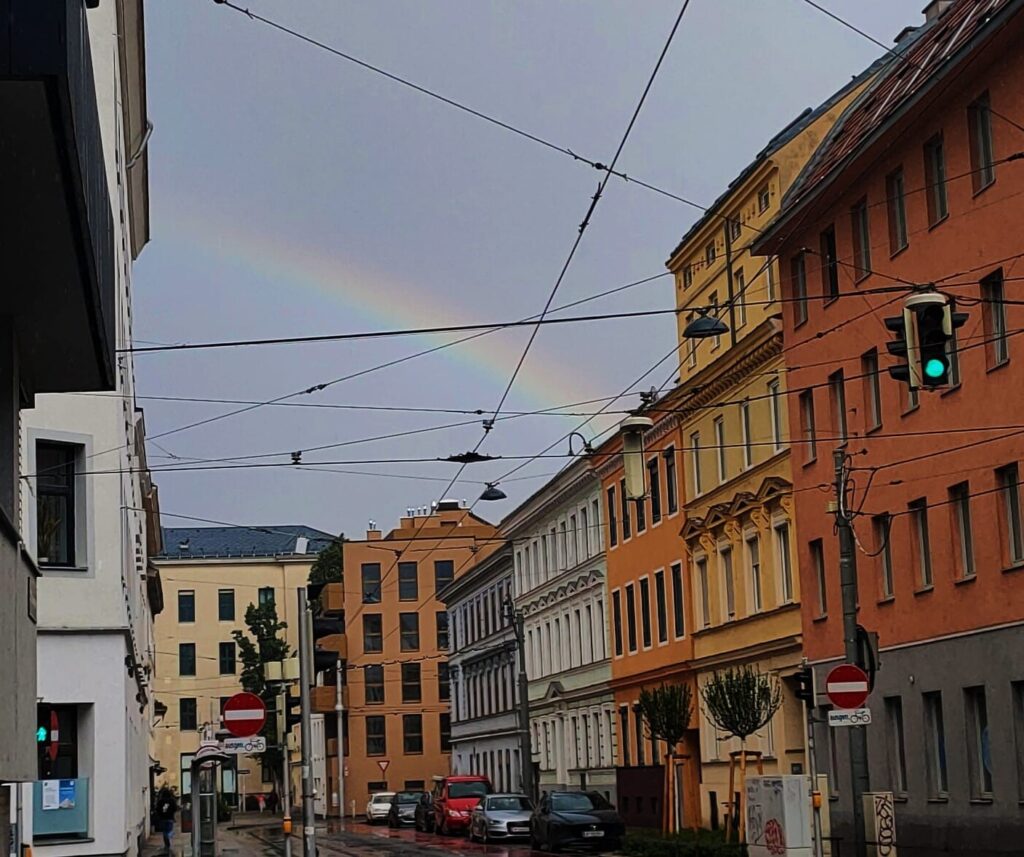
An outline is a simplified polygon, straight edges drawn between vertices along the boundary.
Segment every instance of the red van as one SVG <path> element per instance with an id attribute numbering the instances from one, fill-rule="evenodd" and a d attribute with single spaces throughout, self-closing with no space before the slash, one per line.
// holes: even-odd
<path id="1" fill-rule="evenodd" d="M 442 835 L 468 831 L 472 811 L 483 797 L 493 791 L 491 784 L 486 777 L 473 775 L 435 777 L 433 795 L 435 823 L 435 830 Z"/>

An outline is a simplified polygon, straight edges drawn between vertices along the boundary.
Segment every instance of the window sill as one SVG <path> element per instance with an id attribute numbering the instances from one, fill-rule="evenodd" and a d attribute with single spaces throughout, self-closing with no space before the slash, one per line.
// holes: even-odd
<path id="1" fill-rule="evenodd" d="M 897 793 L 899 794 L 894 794 L 893 798 L 894 802 L 899 803 L 908 803 L 909 798 L 907 793 Z"/>
<path id="2" fill-rule="evenodd" d="M 839 296 L 838 294 L 830 294 L 825 296 L 823 302 L 823 306 L 826 307 L 830 306 L 838 300 Z"/>
<path id="3" fill-rule="evenodd" d="M 933 222 L 929 224 L 928 229 L 929 231 L 933 230 L 944 223 L 949 219 L 949 212 L 947 211 L 942 217 Z"/>
<path id="4" fill-rule="evenodd" d="M 988 183 L 987 183 L 974 190 L 972 195 L 972 199 L 978 197 L 995 184 L 996 180 L 994 176 Z M 994 169 L 994 163 L 993 165 L 993 171 Z"/>
<path id="5" fill-rule="evenodd" d="M 879 606 L 891 604 L 895 602 L 895 595 L 889 595 L 878 599 L 877 604 Z"/>
<path id="6" fill-rule="evenodd" d="M 975 582 L 977 579 L 977 573 L 972 573 L 972 574 L 964 576 L 959 577 L 954 580 L 954 586 L 961 586 Z"/>
<path id="7" fill-rule="evenodd" d="M 999 362 L 992 365 L 988 365 L 986 368 L 986 373 L 992 373 L 997 371 L 1007 366 L 1010 362 L 1010 358 L 1008 357 L 1003 360 Z"/>
<path id="8" fill-rule="evenodd" d="M 817 616 L 813 617 L 812 622 L 815 623 L 820 623 L 825 622 L 828 618 L 828 613 L 824 613 Z"/>
<path id="9" fill-rule="evenodd" d="M 901 417 L 906 417 L 915 412 L 918 411 L 920 407 L 919 401 L 918 403 L 901 411 Z"/>
<path id="10" fill-rule="evenodd" d="M 989 797 L 984 797 L 980 798 L 969 798 L 969 805 L 990 805 L 994 803 L 993 798 Z"/>
<path id="11" fill-rule="evenodd" d="M 895 259 L 902 254 L 908 249 L 909 245 L 909 240 L 904 245 L 898 248 L 890 250 L 890 260 Z"/>
<path id="12" fill-rule="evenodd" d="M 929 804 L 948 804 L 949 800 L 948 794 L 947 796 L 943 796 L 929 797 L 926 802 Z"/>
<path id="13" fill-rule="evenodd" d="M 914 596 L 921 596 L 929 594 L 934 591 L 934 584 L 930 585 L 926 585 L 914 590 Z"/>
<path id="14" fill-rule="evenodd" d="M 1024 560 L 1021 560 L 1003 569 L 1004 574 L 1014 573 L 1024 571 Z"/>
<path id="15" fill-rule="evenodd" d="M 809 467 L 817 463 L 817 457 L 815 454 L 813 457 L 809 458 L 802 462 L 802 466 L 805 468 Z"/>
<path id="16" fill-rule="evenodd" d="M 959 382 L 949 387 L 940 393 L 940 397 L 945 397 L 961 389 L 962 383 L 963 382 Z"/>

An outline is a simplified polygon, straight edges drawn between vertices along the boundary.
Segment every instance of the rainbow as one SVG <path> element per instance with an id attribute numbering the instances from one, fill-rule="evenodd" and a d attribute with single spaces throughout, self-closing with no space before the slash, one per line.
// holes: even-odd
<path id="1" fill-rule="evenodd" d="M 327 253 L 321 248 L 282 239 L 279 235 L 246 229 L 227 217 L 218 217 L 190 206 L 164 208 L 159 226 L 160 240 L 176 241 L 260 280 L 274 282 L 276 286 L 312 292 L 343 307 L 345 319 L 359 322 L 345 327 L 389 328 L 431 326 L 477 322 L 481 319 L 468 317 L 459 308 L 443 304 L 419 286 L 368 270 L 337 253 Z M 524 328 L 518 336 L 497 333 L 439 352 L 438 357 L 458 365 L 460 370 L 472 372 L 493 387 L 493 400 L 479 406 L 493 406 L 507 383 L 528 334 Z M 544 360 L 542 344 L 535 346 L 520 373 L 512 397 L 527 396 L 533 409 L 547 408 L 608 394 L 575 372 L 550 372 L 551 360 Z M 409 352 L 441 342 L 437 336 L 408 338 Z"/>

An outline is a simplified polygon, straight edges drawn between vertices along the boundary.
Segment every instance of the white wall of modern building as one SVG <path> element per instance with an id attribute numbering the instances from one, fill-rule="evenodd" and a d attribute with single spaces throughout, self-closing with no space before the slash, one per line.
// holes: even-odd
<path id="1" fill-rule="evenodd" d="M 119 353 L 116 392 L 38 395 L 34 408 L 22 412 L 22 530 L 43 574 L 38 583 L 37 693 L 44 722 L 52 710 L 59 720 L 57 759 L 41 752 L 40 779 L 73 780 L 74 786 L 60 798 L 70 797 L 75 807 L 43 809 L 40 782 L 23 786 L 22 840 L 37 854 L 56 856 L 134 854 L 148 832 L 150 743 L 154 707 L 149 682 L 154 664 L 153 617 L 148 592 L 152 574 L 147 553 L 147 520 L 144 506 L 150 487 L 145 474 L 144 425 L 134 403 L 134 373 L 131 354 Z M 130 202 L 127 164 L 145 141 L 126 139 L 124 104 L 129 97 L 138 104 L 138 93 L 125 93 L 125 46 L 137 44 L 138 33 L 124 30 L 141 24 L 141 5 L 135 0 L 124 3 L 103 3 L 88 12 L 88 25 L 113 223 L 117 294 L 116 347 L 130 346 L 133 248 L 132 219 L 146 200 Z"/>

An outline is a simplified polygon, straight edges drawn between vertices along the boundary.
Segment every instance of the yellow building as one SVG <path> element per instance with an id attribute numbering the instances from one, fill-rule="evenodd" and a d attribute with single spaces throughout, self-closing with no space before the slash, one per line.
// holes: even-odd
<path id="1" fill-rule="evenodd" d="M 156 559 L 163 582 L 166 608 L 155 620 L 156 668 L 154 680 L 155 697 L 168 708 L 156 727 L 152 755 L 166 770 L 164 780 L 184 794 L 190 789 L 189 764 L 199 744 L 199 728 L 206 722 L 217 723 L 223 701 L 241 690 L 239 678 L 241 667 L 231 632 L 245 630 L 246 607 L 274 600 L 279 619 L 287 624 L 284 634 L 293 652 L 298 644 L 296 589 L 306 585 L 312 563 L 334 537 L 311 527 L 285 525 L 254 528 L 238 527 L 164 528 L 164 553 Z M 274 772 L 262 768 L 259 758 L 239 756 L 237 764 L 222 767 L 220 789 L 232 805 L 241 795 L 270 791 Z"/>
<path id="2" fill-rule="evenodd" d="M 746 743 L 748 749 L 762 752 L 765 774 L 805 771 L 803 711 L 791 680 L 801 661 L 801 611 L 792 515 L 790 458 L 777 261 L 751 256 L 750 244 L 778 211 L 782 196 L 861 85 L 857 79 L 820 108 L 805 113 L 773 139 L 681 241 L 666 264 L 675 275 L 680 337 L 680 384 L 689 394 L 678 407 L 684 450 L 685 491 L 683 537 L 687 545 L 692 599 L 694 666 L 700 688 L 716 670 L 747 664 L 778 677 L 783 687 L 783 706 L 769 725 Z M 717 826 L 729 794 L 729 754 L 739 749 L 738 739 L 725 739 L 710 722 L 700 702 L 701 816 L 706 826 Z M 720 335 L 696 339 L 683 336 L 688 324 L 702 315 L 719 319 L 728 327 Z"/>

